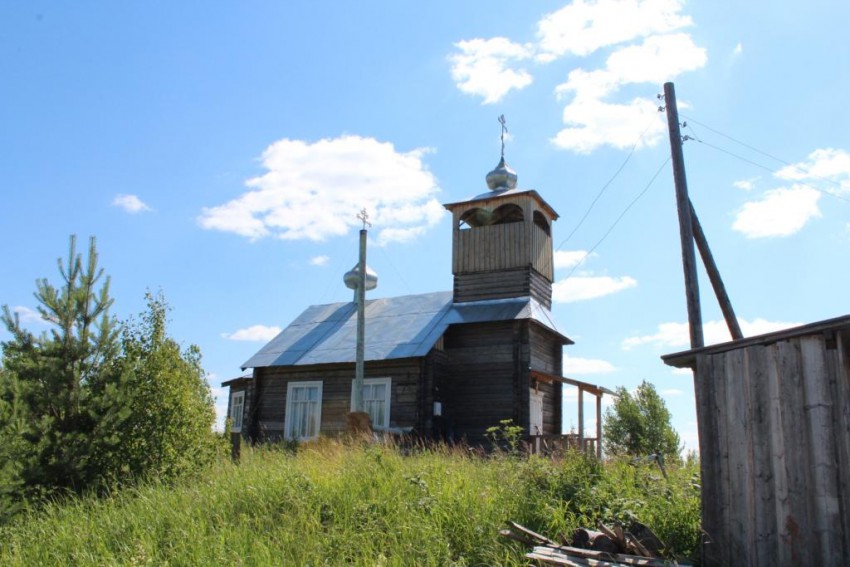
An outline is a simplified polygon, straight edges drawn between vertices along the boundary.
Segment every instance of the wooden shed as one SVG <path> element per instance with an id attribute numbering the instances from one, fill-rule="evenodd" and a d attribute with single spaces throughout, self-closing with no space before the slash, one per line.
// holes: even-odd
<path id="1" fill-rule="evenodd" d="M 778 332 L 664 356 L 666 364 L 694 370 L 702 476 L 704 555 L 706 565 L 838 566 L 850 564 L 850 315 Z"/>

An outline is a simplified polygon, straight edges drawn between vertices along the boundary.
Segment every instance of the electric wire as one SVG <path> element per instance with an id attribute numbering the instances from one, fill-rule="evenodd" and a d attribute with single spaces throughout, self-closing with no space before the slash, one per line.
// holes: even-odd
<path id="1" fill-rule="evenodd" d="M 603 235 L 584 255 L 573 267 L 571 271 L 560 282 L 568 280 L 592 253 L 602 244 L 632 207 L 645 195 L 668 163 L 671 161 L 671 156 L 668 156 L 660 166 L 646 185 L 632 200 L 625 208 Z"/>
<path id="2" fill-rule="evenodd" d="M 408 292 L 408 293 L 413 294 L 413 290 L 408 283 L 403 274 L 396 266 L 392 260 L 390 256 L 382 246 L 376 246 L 379 248 L 392 269 Z"/>
<path id="3" fill-rule="evenodd" d="M 708 147 L 769 172 L 774 173 L 775 169 L 749 159 L 735 153 L 730 150 L 726 149 L 702 140 L 690 126 L 690 121 L 759 154 L 767 157 L 810 177 L 833 185 L 842 190 L 841 183 L 833 179 L 825 178 L 811 173 L 794 164 L 763 151 L 751 145 L 736 139 L 692 118 L 681 115 L 688 123 L 688 128 L 694 135 L 688 138 Z M 850 202 L 850 199 L 832 191 L 817 187 L 804 181 L 800 181 L 795 180 L 796 184 L 805 186 L 822 193 L 842 201 Z"/>
<path id="4" fill-rule="evenodd" d="M 596 204 L 608 188 L 623 170 L 632 157 L 641 141 L 656 119 L 654 115 L 652 120 L 643 131 L 633 145 L 629 153 L 613 175 L 604 185 L 597 194 L 582 217 L 574 228 L 567 236 L 555 249 L 556 252 L 561 249 L 579 229 L 583 224 Z"/>

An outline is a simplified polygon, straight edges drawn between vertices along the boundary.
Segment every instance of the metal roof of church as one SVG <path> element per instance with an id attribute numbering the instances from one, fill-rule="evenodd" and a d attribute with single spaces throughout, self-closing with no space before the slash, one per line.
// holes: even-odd
<path id="1" fill-rule="evenodd" d="M 382 360 L 425 356 L 451 324 L 531 319 L 563 337 L 568 344 L 572 342 L 558 331 L 549 311 L 533 298 L 527 297 L 452 303 L 452 292 L 437 292 L 366 301 L 366 325 L 365 360 Z M 312 306 L 308 308 L 279 334 L 242 365 L 242 369 L 261 367 L 355 362 L 356 326 L 356 308 L 353 302 Z"/>

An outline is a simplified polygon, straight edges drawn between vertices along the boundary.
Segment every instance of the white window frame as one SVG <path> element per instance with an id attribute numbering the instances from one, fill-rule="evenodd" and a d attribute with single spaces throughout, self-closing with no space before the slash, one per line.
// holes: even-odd
<path id="1" fill-rule="evenodd" d="M 371 425 L 374 430 L 385 430 L 389 428 L 390 422 L 392 391 L 392 379 L 389 377 L 381 378 L 364 378 L 363 383 L 364 387 L 369 386 L 383 384 L 386 386 L 386 397 L 384 401 L 385 405 L 384 419 L 382 423 L 372 423 Z M 352 381 L 351 394 L 351 411 L 355 411 L 355 381 Z M 364 404 L 367 402 L 364 397 Z"/>
<path id="2" fill-rule="evenodd" d="M 323 381 L 304 381 L 300 382 L 289 382 L 287 386 L 287 397 L 285 414 L 284 435 L 286 439 L 302 441 L 316 439 L 320 435 L 321 427 L 321 420 L 323 385 Z M 313 388 L 318 387 L 318 397 L 314 422 L 315 435 L 309 436 L 295 436 L 291 435 L 292 419 L 295 412 L 293 405 L 294 401 L 293 391 L 297 388 Z"/>
<path id="3" fill-rule="evenodd" d="M 235 433 L 241 432 L 243 421 L 245 391 L 238 391 L 231 394 L 230 405 L 230 413 L 229 417 L 231 422 L 231 431 Z M 236 409 L 238 406 L 238 414 Z"/>

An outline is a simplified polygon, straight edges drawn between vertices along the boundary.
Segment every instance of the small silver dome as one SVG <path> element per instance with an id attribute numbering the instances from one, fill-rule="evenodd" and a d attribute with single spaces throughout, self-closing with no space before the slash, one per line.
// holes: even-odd
<path id="1" fill-rule="evenodd" d="M 485 178 L 489 189 L 495 191 L 501 191 L 511 189 L 515 189 L 517 185 L 517 176 L 516 172 L 507 166 L 503 155 L 496 168 L 487 174 Z"/>
<path id="2" fill-rule="evenodd" d="M 356 290 L 360 279 L 359 270 L 359 266 L 357 263 L 350 271 L 346 272 L 343 279 L 345 284 L 349 289 Z M 368 291 L 375 289 L 377 286 L 378 276 L 367 264 L 366 269 L 366 279 L 365 290 Z"/>

